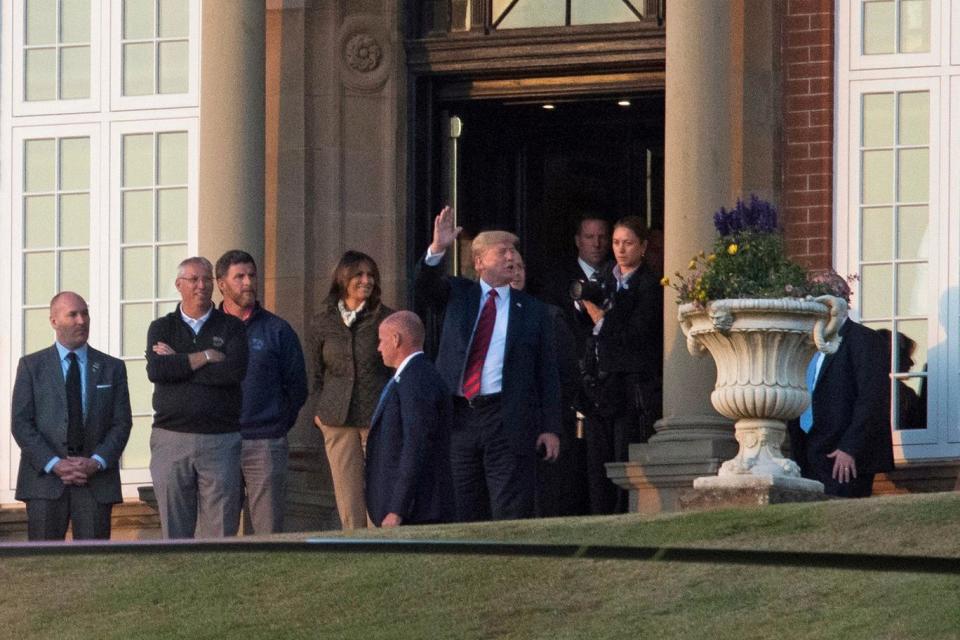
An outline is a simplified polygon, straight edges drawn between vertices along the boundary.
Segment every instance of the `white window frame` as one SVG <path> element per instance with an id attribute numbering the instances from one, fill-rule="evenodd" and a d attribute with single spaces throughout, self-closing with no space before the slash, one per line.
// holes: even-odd
<path id="1" fill-rule="evenodd" d="M 99 71 L 101 63 L 101 50 L 103 14 L 101 0 L 91 0 L 90 21 L 90 90 L 89 97 L 85 99 L 56 99 L 40 101 L 25 101 L 25 81 L 23 48 L 25 31 L 24 18 L 25 1 L 17 0 L 13 4 L 11 27 L 12 35 L 12 62 L 13 114 L 19 116 L 96 112 L 100 110 L 101 77 Z M 58 88 L 60 80 L 58 76 L 57 81 Z"/>
<path id="2" fill-rule="evenodd" d="M 863 0 L 840 0 L 839 24 L 851 26 L 848 52 L 850 63 L 850 69 L 855 70 L 935 66 L 940 65 L 941 55 L 941 39 L 946 16 L 947 4 L 941 0 L 931 0 L 930 11 L 931 32 L 930 37 L 930 52 L 924 53 L 860 54 L 863 35 Z"/>
<path id="3" fill-rule="evenodd" d="M 950 42 L 951 24 L 960 24 L 960 0 L 944 0 L 940 5 L 940 20 L 931 6 L 932 47 L 929 66 L 918 68 L 917 54 L 899 54 L 888 62 L 896 68 L 863 67 L 857 65 L 865 56 L 857 56 L 861 36 L 860 27 L 859 0 L 844 0 L 839 4 L 836 82 L 835 205 L 834 264 L 839 273 L 855 273 L 859 267 L 860 103 L 862 94 L 921 90 L 930 92 L 930 254 L 928 258 L 928 282 L 931 289 L 931 304 L 928 317 L 928 401 L 927 430 L 893 430 L 895 457 L 898 462 L 960 458 L 960 395 L 952 391 L 960 372 L 960 260 L 960 142 L 960 68 L 946 66 L 956 57 L 933 48 L 934 37 L 942 50 Z M 945 19 L 947 9 L 951 10 L 952 20 Z M 957 42 L 949 47 L 957 51 Z"/>
<path id="4" fill-rule="evenodd" d="M 60 124 L 14 128 L 10 143 L 10 218 L 8 251 L 10 271 L 10 305 L 5 316 L 10 321 L 8 350 L 11 373 L 15 372 L 16 363 L 23 354 L 23 329 L 20 313 L 24 292 L 23 269 L 23 145 L 26 140 L 47 138 L 88 137 L 90 141 L 90 204 L 89 295 L 87 300 L 93 318 L 89 341 L 93 347 L 105 347 L 107 338 L 111 334 L 106 314 L 101 317 L 97 310 L 104 309 L 105 299 L 98 274 L 102 273 L 104 257 L 95 247 L 102 246 L 103 231 L 98 214 L 101 206 L 102 188 L 100 165 L 95 161 L 103 149 L 99 123 L 83 124 Z M 9 447 L 7 453 L 10 465 L 0 477 L 2 483 L 4 473 L 9 473 L 6 486 L 11 489 L 0 493 L 0 502 L 12 501 L 21 454 L 12 437 L 12 415 L 2 422 L 0 434 L 0 456 L 4 455 L 4 448 Z M 11 378 L 3 388 L 12 392 L 13 382 Z M 51 346 L 53 343 L 53 334 L 51 329 Z"/>
<path id="5" fill-rule="evenodd" d="M 110 313 L 110 325 L 116 328 L 108 339 L 110 353 L 121 354 L 122 328 L 121 306 L 122 292 L 122 257 L 120 249 L 122 238 L 122 172 L 123 168 L 122 147 L 123 136 L 130 134 L 152 134 L 185 131 L 187 135 L 187 187 L 188 207 L 186 236 L 188 255 L 196 255 L 198 251 L 199 183 L 198 121 L 196 117 L 183 118 L 113 122 L 110 127 L 110 166 L 109 185 L 110 203 L 109 246 L 113 250 L 109 261 L 108 306 Z M 149 467 L 122 467 L 123 485 L 138 485 L 151 482 Z M 136 359 L 118 355 L 125 361 Z M 176 274 L 168 274 L 172 280 Z"/>
<path id="6" fill-rule="evenodd" d="M 123 96 L 122 91 L 123 87 L 122 28 L 123 30 L 122 0 L 111 0 L 112 4 L 110 31 L 110 78 L 111 96 L 110 108 L 115 111 L 150 109 L 164 109 L 186 107 L 197 107 L 199 102 L 200 51 L 202 0 L 193 0 L 189 1 L 188 58 L 188 92 L 179 94 L 162 94 L 156 93 L 140 96 Z"/>

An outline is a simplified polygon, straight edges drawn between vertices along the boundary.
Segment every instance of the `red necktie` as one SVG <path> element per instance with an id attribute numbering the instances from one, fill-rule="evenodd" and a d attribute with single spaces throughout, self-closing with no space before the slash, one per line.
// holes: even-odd
<path id="1" fill-rule="evenodd" d="M 479 317 L 465 367 L 463 379 L 463 396 L 469 400 L 479 394 L 481 386 L 481 376 L 487 351 L 490 343 L 496 319 L 496 299 L 498 295 L 496 289 L 491 289 Z"/>

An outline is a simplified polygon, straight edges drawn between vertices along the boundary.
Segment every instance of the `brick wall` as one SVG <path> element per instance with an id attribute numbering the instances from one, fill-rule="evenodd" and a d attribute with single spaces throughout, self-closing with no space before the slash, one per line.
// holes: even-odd
<path id="1" fill-rule="evenodd" d="M 783 141 L 784 162 L 781 209 L 786 232 L 787 252 L 807 267 L 824 268 L 831 267 L 833 180 L 834 19 L 834 0 L 788 0 L 784 14 L 782 47 L 784 128 Z"/>

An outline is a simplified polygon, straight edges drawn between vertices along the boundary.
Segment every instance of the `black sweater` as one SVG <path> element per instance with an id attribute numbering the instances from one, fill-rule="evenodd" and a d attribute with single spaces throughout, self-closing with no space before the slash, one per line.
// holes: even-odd
<path id="1" fill-rule="evenodd" d="M 179 304 L 176 310 L 152 322 L 149 328 L 146 353 L 148 379 L 155 384 L 153 397 L 154 427 L 185 433 L 226 433 L 238 431 L 242 399 L 242 383 L 246 373 L 248 349 L 244 326 L 241 321 L 214 308 L 198 335 L 181 319 Z M 224 362 L 207 364 L 194 371 L 189 365 L 189 354 L 213 348 L 226 354 Z M 158 342 L 164 342 L 177 353 L 165 356 L 154 354 L 152 347 Z"/>

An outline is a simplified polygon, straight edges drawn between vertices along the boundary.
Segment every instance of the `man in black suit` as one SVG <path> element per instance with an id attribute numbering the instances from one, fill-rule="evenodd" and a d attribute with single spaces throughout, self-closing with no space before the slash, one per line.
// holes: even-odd
<path id="1" fill-rule="evenodd" d="M 433 241 L 418 269 L 416 284 L 418 298 L 438 310 L 445 310 L 437 363 L 442 378 L 454 395 L 454 424 L 451 436 L 451 459 L 458 521 L 529 518 L 534 510 L 536 454 L 539 448 L 544 459 L 553 460 L 559 455 L 560 405 L 559 377 L 551 325 L 545 305 L 522 291 L 511 291 L 517 236 L 503 231 L 482 232 L 474 240 L 471 248 L 479 282 L 445 276 L 440 265 L 443 255 L 456 239 L 460 229 L 454 226 L 452 210 L 446 206 L 435 219 Z"/>
<path id="2" fill-rule="evenodd" d="M 386 366 L 397 370 L 385 387 L 373 415 L 366 450 L 365 478 L 367 511 L 372 522 L 378 526 L 390 527 L 406 524 L 438 523 L 452 521 L 454 512 L 453 491 L 449 457 L 450 428 L 452 409 L 450 394 L 434 366 L 423 353 L 424 327 L 419 318 L 411 311 L 399 311 L 385 318 L 378 328 L 379 350 Z"/>
<path id="3" fill-rule="evenodd" d="M 843 497 L 867 497 L 871 495 L 875 473 L 893 470 L 893 461 L 889 411 L 890 401 L 889 363 L 884 356 L 886 352 L 882 339 L 876 332 L 847 318 L 840 330 L 841 342 L 836 353 L 831 355 L 815 354 L 807 377 L 814 380 L 811 408 L 798 420 L 790 421 L 789 430 L 793 459 L 800 465 L 802 476 L 823 482 L 826 494 Z"/>
<path id="4" fill-rule="evenodd" d="M 63 540 L 71 521 L 74 539 L 110 539 L 112 505 L 122 501 L 119 467 L 120 457 L 129 437 L 132 421 L 126 370 L 123 362 L 88 346 L 89 316 L 86 301 L 75 292 L 60 292 L 50 302 L 50 321 L 57 338 L 53 346 L 23 357 L 19 362 L 12 400 L 12 434 L 22 450 L 15 498 L 27 504 L 28 536 L 29 540 Z"/>

